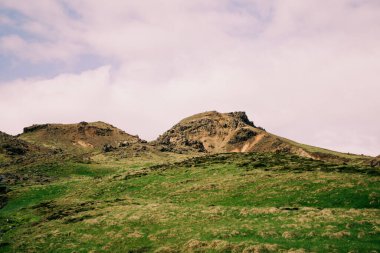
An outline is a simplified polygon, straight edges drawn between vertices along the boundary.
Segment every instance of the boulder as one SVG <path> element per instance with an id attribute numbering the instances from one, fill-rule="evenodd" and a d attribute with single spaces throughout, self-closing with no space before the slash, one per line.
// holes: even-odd
<path id="1" fill-rule="evenodd" d="M 110 144 L 105 144 L 102 149 L 103 152 L 110 152 L 116 149 L 115 147 L 114 147 Z"/>
<path id="2" fill-rule="evenodd" d="M 119 143 L 119 147 L 126 147 L 130 146 L 130 143 L 127 141 L 123 141 Z"/>

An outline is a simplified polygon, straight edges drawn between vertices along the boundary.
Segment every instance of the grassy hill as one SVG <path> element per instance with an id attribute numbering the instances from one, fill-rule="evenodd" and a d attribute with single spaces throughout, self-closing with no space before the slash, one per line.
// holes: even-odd
<path id="1" fill-rule="evenodd" d="M 35 125 L 24 128 L 24 131 L 18 138 L 25 141 L 51 148 L 59 148 L 68 151 L 75 152 L 91 152 L 95 150 L 101 150 L 106 144 L 117 147 L 121 142 L 130 143 L 136 143 L 142 141 L 136 136 L 131 135 L 109 124 L 99 121 L 97 122 L 83 122 L 76 124 L 47 124 Z"/>

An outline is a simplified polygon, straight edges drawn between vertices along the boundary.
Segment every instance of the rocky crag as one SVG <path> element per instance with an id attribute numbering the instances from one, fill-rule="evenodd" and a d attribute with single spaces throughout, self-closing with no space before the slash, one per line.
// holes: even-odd
<path id="1" fill-rule="evenodd" d="M 249 120 L 245 112 L 220 113 L 215 111 L 211 111 L 194 115 L 184 119 L 167 131 L 156 140 L 155 143 L 163 145 L 164 149 L 175 152 L 182 151 L 193 151 L 213 153 L 234 152 L 287 152 L 297 154 L 306 157 L 311 157 L 313 156 L 301 148 L 291 144 L 280 138 L 267 132 L 261 127 L 257 127 L 253 122 Z"/>

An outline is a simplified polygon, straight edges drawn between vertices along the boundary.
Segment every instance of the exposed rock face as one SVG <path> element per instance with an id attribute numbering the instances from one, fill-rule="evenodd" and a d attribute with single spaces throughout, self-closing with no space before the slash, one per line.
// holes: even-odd
<path id="1" fill-rule="evenodd" d="M 52 124 L 32 125 L 34 126 L 24 128 L 24 132 L 18 137 L 21 139 L 49 147 L 58 147 L 67 150 L 73 150 L 71 149 L 82 150 L 91 148 L 102 149 L 106 144 L 117 148 L 121 142 L 132 144 L 142 142 L 139 137 L 128 134 L 121 130 L 109 124 L 102 122 L 94 122 L 90 123 L 86 122 L 81 122 L 77 124 Z"/>
<path id="2" fill-rule="evenodd" d="M 161 145 L 161 151 L 167 151 L 182 152 L 191 151 L 217 153 L 222 152 L 283 152 L 296 154 L 302 156 L 311 158 L 312 155 L 298 146 L 284 139 L 271 134 L 267 132 L 261 127 L 256 127 L 254 123 L 249 120 L 245 112 L 221 113 L 214 111 L 194 115 L 184 119 L 170 129 L 158 138 L 153 144 L 157 145 Z"/>
<path id="3" fill-rule="evenodd" d="M 258 133 L 250 129 L 246 128 L 242 128 L 238 130 L 235 133 L 228 142 L 228 144 L 235 144 L 239 143 L 244 142 L 250 139 L 256 135 Z"/>
<path id="4" fill-rule="evenodd" d="M 164 146 L 164 150 L 176 151 L 180 150 L 185 151 L 210 152 L 224 152 L 231 151 L 239 146 L 246 141 L 250 140 L 263 131 L 255 127 L 254 123 L 248 119 L 247 115 L 243 112 L 221 113 L 214 111 L 194 115 L 184 119 L 157 139 L 156 143 Z"/>
<path id="5" fill-rule="evenodd" d="M 238 119 L 239 122 L 243 122 L 243 123 L 253 127 L 255 127 L 254 123 L 248 119 L 248 118 L 245 112 L 230 112 L 232 113 L 228 113 L 226 114 L 236 119 Z"/>

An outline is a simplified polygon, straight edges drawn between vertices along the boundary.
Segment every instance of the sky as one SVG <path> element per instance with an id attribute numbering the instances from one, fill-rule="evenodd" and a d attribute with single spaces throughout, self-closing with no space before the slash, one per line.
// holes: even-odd
<path id="1" fill-rule="evenodd" d="M 83 121 L 105 121 L 144 139 L 153 140 L 183 118 L 199 112 L 215 110 L 222 112 L 245 111 L 250 119 L 270 132 L 299 142 L 345 152 L 373 155 L 380 155 L 380 0 L 190 0 L 49 0 L 29 1 L 0 0 L 0 130 L 12 134 L 21 133 L 24 126 L 41 123 L 73 123 Z"/>

